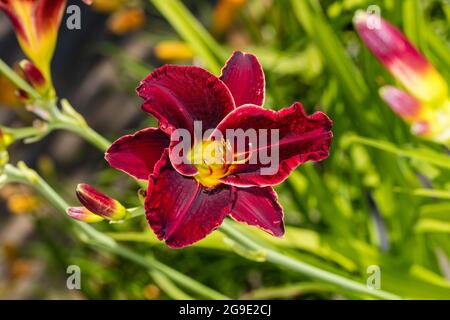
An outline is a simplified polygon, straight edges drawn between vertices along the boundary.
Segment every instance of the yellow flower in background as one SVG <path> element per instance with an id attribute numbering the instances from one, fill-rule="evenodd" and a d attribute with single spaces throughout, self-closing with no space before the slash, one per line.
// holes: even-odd
<path id="1" fill-rule="evenodd" d="M 226 32 L 233 22 L 239 11 L 242 7 L 246 4 L 247 0 L 219 0 L 219 1 L 214 10 L 213 18 L 213 22 L 212 29 L 213 33 L 219 36 Z"/>
<path id="2" fill-rule="evenodd" d="M 110 31 L 115 34 L 120 35 L 136 30 L 140 28 L 144 25 L 145 21 L 145 14 L 142 9 L 136 8 L 125 8 L 116 12 L 109 18 L 107 22 L 107 26 Z"/>
<path id="3" fill-rule="evenodd" d="M 6 202 L 6 206 L 10 213 L 19 215 L 23 214 L 36 213 L 42 211 L 43 203 L 41 199 L 29 187 L 21 185 L 9 185 L 1 189 L 0 196 Z"/>
<path id="4" fill-rule="evenodd" d="M 157 44 L 154 48 L 154 53 L 157 58 L 163 61 L 169 62 L 174 61 L 190 60 L 194 57 L 194 52 L 192 48 L 187 43 L 180 41 L 173 41 L 167 40 L 169 41 L 162 41 Z"/>
<path id="5" fill-rule="evenodd" d="M 10 212 L 18 215 L 22 214 L 26 214 L 36 212 L 41 205 L 41 200 L 36 196 L 32 194 L 22 193 L 24 194 L 18 193 L 8 197 L 7 202 L 7 207 Z"/>
<path id="6" fill-rule="evenodd" d="M 122 0 L 93 0 L 92 2 L 92 6 L 94 10 L 105 13 L 111 13 L 118 10 L 119 9 L 123 6 L 126 1 Z"/>
<path id="7" fill-rule="evenodd" d="M 6 133 L 0 128 L 0 173 L 1 175 L 5 166 L 9 161 L 9 155 L 7 149 L 14 141 L 14 139 L 11 135 Z"/>

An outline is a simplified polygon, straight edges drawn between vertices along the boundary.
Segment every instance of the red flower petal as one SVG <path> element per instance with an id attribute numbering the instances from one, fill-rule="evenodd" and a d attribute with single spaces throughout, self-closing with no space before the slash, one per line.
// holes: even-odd
<path id="1" fill-rule="evenodd" d="M 150 176 L 148 189 L 145 203 L 146 217 L 151 227 L 160 240 L 164 240 L 169 247 L 180 248 L 190 245 L 200 240 L 220 226 L 224 218 L 230 213 L 234 200 L 234 190 L 229 187 L 210 189 L 205 189 L 193 178 L 185 177 L 176 172 L 171 165 L 166 152 L 155 168 L 155 172 Z"/>
<path id="2" fill-rule="evenodd" d="M 53 33 L 55 36 L 63 15 L 66 2 L 65 0 L 0 0 L 0 10 L 3 10 L 9 17 L 19 37 L 26 42 L 41 40 L 41 37 L 49 33 Z M 36 39 L 30 39 L 30 37 L 36 37 Z"/>
<path id="3" fill-rule="evenodd" d="M 246 53 L 235 51 L 222 70 L 222 74 L 220 78 L 228 87 L 232 94 L 237 107 L 246 104 L 252 104 L 262 106 L 264 102 L 265 88 L 265 79 L 263 70 L 256 56 Z"/>
<path id="4" fill-rule="evenodd" d="M 211 128 L 215 128 L 220 121 L 230 112 L 235 108 L 234 102 L 230 92 L 224 83 L 215 76 L 202 68 L 190 66 L 178 66 L 166 65 L 156 70 L 143 80 L 137 90 L 140 97 L 145 100 L 143 110 L 153 115 L 159 120 L 161 128 L 170 135 L 174 129 L 183 128 L 193 132 L 193 121 L 202 121 L 203 131 Z"/>
<path id="5" fill-rule="evenodd" d="M 66 2 L 65 0 L 40 0 L 35 2 L 35 18 L 36 30 L 39 32 L 44 32 L 49 29 L 56 29 L 60 24 L 63 15 Z"/>
<path id="6" fill-rule="evenodd" d="M 226 136 L 226 129 L 256 129 L 258 134 L 260 129 L 279 129 L 279 163 L 278 172 L 272 175 L 261 175 L 261 168 L 271 167 L 258 162 L 254 164 L 247 163 L 235 165 L 232 174 L 222 179 L 223 183 L 242 187 L 257 186 L 263 187 L 278 184 L 285 180 L 298 165 L 307 161 L 320 161 L 328 157 L 329 149 L 332 139 L 332 122 L 323 112 L 317 112 L 311 116 L 306 115 L 301 103 L 295 103 L 291 107 L 276 111 L 268 110 L 252 105 L 246 105 L 236 109 L 221 122 L 217 128 Z M 266 146 L 269 155 L 273 149 L 273 145 Z M 252 150 L 253 155 L 257 155 L 261 149 Z"/>
<path id="7" fill-rule="evenodd" d="M 143 130 L 139 131 L 132 135 L 127 135 L 122 137 L 115 141 L 107 151 L 105 155 L 105 158 L 110 165 L 114 168 L 122 171 L 138 179 L 147 180 L 149 176 L 153 171 L 155 163 L 160 159 L 165 148 L 169 147 L 169 139 L 161 130 L 154 128 L 148 128 Z"/>
<path id="8" fill-rule="evenodd" d="M 275 236 L 279 237 L 284 235 L 283 210 L 278 202 L 277 195 L 272 187 L 261 188 L 257 187 L 250 188 L 237 188 L 237 198 L 234 206 L 231 215 L 235 220 L 251 225 L 256 226 Z"/>

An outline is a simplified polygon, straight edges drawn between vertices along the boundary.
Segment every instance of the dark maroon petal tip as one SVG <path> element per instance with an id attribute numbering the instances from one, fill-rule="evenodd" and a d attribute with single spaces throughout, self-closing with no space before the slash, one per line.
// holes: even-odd
<path id="1" fill-rule="evenodd" d="M 222 74 L 220 78 L 227 86 L 233 95 L 236 107 L 246 104 L 252 104 L 260 106 L 263 106 L 265 95 L 265 79 L 264 72 L 256 56 L 252 54 L 235 51 L 227 62 L 222 70 Z"/>
<path id="2" fill-rule="evenodd" d="M 137 132 L 135 134 L 123 136 L 114 142 L 105 154 L 106 161 L 114 168 L 122 171 L 138 179 L 147 180 L 149 175 L 152 173 L 155 165 L 160 158 L 163 152 L 169 145 L 169 139 L 163 131 L 155 128 L 148 128 Z"/>
<path id="3" fill-rule="evenodd" d="M 220 226 L 224 218 L 230 213 L 234 199 L 234 190 L 229 187 L 214 189 L 205 189 L 193 178 L 182 176 L 172 168 L 166 151 L 165 156 L 156 164 L 154 173 L 150 176 L 147 194 L 145 201 L 146 216 L 150 226 L 160 240 L 164 240 L 170 248 L 182 248 L 192 244 L 202 239 Z"/>
<path id="4" fill-rule="evenodd" d="M 194 121 L 202 121 L 203 130 L 215 128 L 220 121 L 230 112 L 235 109 L 235 104 L 230 92 L 225 84 L 214 75 L 201 68 L 193 66 L 182 66 L 166 65 L 153 72 L 143 80 L 137 90 L 139 96 L 144 99 L 143 110 L 153 115 L 159 120 L 161 129 L 170 134 L 174 129 L 183 128 L 192 132 Z"/>
<path id="5" fill-rule="evenodd" d="M 283 236 L 285 232 L 283 218 L 284 214 L 283 209 L 279 203 L 277 195 L 272 187 L 258 188 L 260 187 L 253 187 L 249 188 L 238 188 L 236 193 L 237 197 L 235 204 L 232 210 L 231 217 L 240 222 L 242 222 L 252 226 L 256 226 L 261 229 L 275 236 L 279 237 Z"/>

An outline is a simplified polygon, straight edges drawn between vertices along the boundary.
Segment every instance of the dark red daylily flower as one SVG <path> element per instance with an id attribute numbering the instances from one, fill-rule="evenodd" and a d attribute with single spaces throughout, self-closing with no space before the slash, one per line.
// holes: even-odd
<path id="1" fill-rule="evenodd" d="M 262 108 L 265 91 L 264 73 L 255 55 L 235 52 L 224 67 L 219 78 L 205 70 L 194 66 L 178 66 L 166 65 L 156 70 L 143 80 L 137 91 L 144 100 L 143 110 L 156 117 L 159 122 L 159 128 L 150 128 L 122 137 L 112 144 L 104 156 L 111 166 L 141 180 L 149 180 L 145 203 L 146 217 L 155 234 L 171 248 L 181 248 L 200 240 L 220 226 L 225 217 L 229 215 L 236 220 L 262 229 L 277 237 L 284 234 L 283 212 L 272 186 L 283 182 L 295 168 L 306 161 L 319 161 L 328 157 L 332 136 L 332 122 L 325 114 L 318 112 L 311 116 L 306 115 L 300 102 L 277 112 Z M 194 135 L 194 121 L 201 121 L 203 131 L 210 129 L 224 133 L 228 129 L 278 129 L 279 169 L 274 175 L 261 175 L 262 164 L 258 162 L 250 164 L 249 157 L 232 163 L 212 164 L 204 159 L 201 165 L 175 164 L 172 160 L 173 134 L 176 129 L 185 129 Z M 213 143 L 227 145 L 228 141 L 214 142 L 207 140 L 196 144 L 207 145 Z M 195 152 L 197 145 L 193 145 L 191 151 Z"/>

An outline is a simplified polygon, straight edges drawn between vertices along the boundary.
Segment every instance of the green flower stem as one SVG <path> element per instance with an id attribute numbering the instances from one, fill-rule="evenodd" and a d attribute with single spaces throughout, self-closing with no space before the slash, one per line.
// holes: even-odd
<path id="1" fill-rule="evenodd" d="M 160 272 L 156 271 L 150 271 L 151 276 L 155 282 L 159 287 L 163 288 L 164 292 L 173 299 L 178 300 L 195 300 L 190 296 L 185 293 L 186 292 L 181 291 L 178 287 L 174 285 L 170 279 Z"/>
<path id="2" fill-rule="evenodd" d="M 14 140 L 22 140 L 34 142 L 43 138 L 53 131 L 62 130 L 73 132 L 87 141 L 100 150 L 106 151 L 112 143 L 88 126 L 82 126 L 71 121 L 63 121 L 59 120 L 57 121 L 43 124 L 41 127 L 34 127 L 14 128 L 0 127 L 5 133 L 11 134 L 14 138 Z"/>
<path id="3" fill-rule="evenodd" d="M 275 264 L 324 282 L 334 284 L 350 291 L 369 295 L 377 298 L 391 300 L 395 300 L 402 299 L 398 296 L 381 290 L 372 289 L 367 286 L 357 282 L 310 265 L 265 247 L 252 240 L 244 235 L 238 230 L 228 221 L 224 221 L 220 229 L 226 236 L 249 249 L 258 252 L 264 252 L 266 260 Z"/>
<path id="4" fill-rule="evenodd" d="M 58 129 L 64 129 L 72 132 L 77 134 L 82 137 L 87 141 L 91 143 L 94 146 L 101 150 L 105 151 L 111 146 L 111 142 L 106 139 L 98 133 L 89 127 L 88 126 L 84 127 L 79 127 L 71 125 L 61 124 Z"/>
<path id="5" fill-rule="evenodd" d="M 264 253 L 266 260 L 274 264 L 328 283 L 334 284 L 345 289 L 355 292 L 365 294 L 382 299 L 400 299 L 400 297 L 390 293 L 380 290 L 374 290 L 364 285 L 357 282 L 321 269 L 287 256 L 265 247 L 243 234 L 242 231 L 236 229 L 231 223 L 225 221 L 220 229 L 226 236 L 242 246 L 256 252 Z M 119 246 L 113 239 L 97 231 L 88 224 L 77 222 L 78 226 L 83 229 L 86 234 L 90 234 L 92 239 L 99 239 L 104 241 L 98 241 L 103 247 L 105 242 L 110 244 L 105 248 L 144 266 L 148 265 L 149 261 L 123 247 Z M 53 190 L 48 188 L 50 188 L 41 178 L 38 190 L 46 190 L 46 192 L 41 192 L 45 197 L 53 202 L 55 206 L 65 212 L 68 206 Z M 72 127 L 62 127 L 59 129 L 65 129 L 79 134 L 84 138 L 91 142 L 100 135 L 91 129 L 86 131 L 85 128 L 74 126 Z M 103 151 L 111 145 L 104 138 L 100 138 L 100 143 L 92 143 Z M 158 264 L 158 262 L 153 261 L 153 266 Z M 177 277 L 176 273 L 171 275 Z M 178 278 L 178 281 L 185 281 Z M 62 203 L 54 201 L 63 201 Z M 171 271 L 178 273 L 176 270 Z"/>
<path id="6" fill-rule="evenodd" d="M 400 297 L 384 291 L 371 289 L 364 285 L 352 280 L 320 269 L 267 248 L 248 237 L 229 223 L 226 220 L 220 230 L 231 239 L 240 245 L 251 250 L 264 253 L 266 260 L 274 264 L 328 283 L 337 285 L 345 289 L 383 299 L 400 299 Z M 101 247 L 120 256 L 124 257 L 151 270 L 157 270 L 174 281 L 206 297 L 217 299 L 222 299 L 226 297 L 170 268 L 152 258 L 145 258 L 127 248 L 120 245 L 111 238 L 98 231 L 89 225 L 78 221 L 73 221 L 74 225 L 79 230 L 92 242 Z M 79 114 L 75 114 L 70 105 L 66 101 L 65 106 L 70 116 L 60 113 L 56 106 L 50 106 L 50 110 L 56 111 L 51 116 L 50 122 L 42 128 L 29 128 L 17 129 L 15 138 L 29 138 L 42 137 L 54 130 L 66 130 L 77 134 L 89 142 L 103 152 L 112 144 L 89 127 Z M 198 45 L 198 49 L 209 63 L 211 69 L 217 69 L 217 61 L 212 55 L 207 45 L 198 39 L 205 38 L 186 28 L 185 20 L 176 20 L 181 11 L 180 6 L 175 10 L 170 10 L 172 3 L 156 0 L 151 0 L 154 4 L 166 17 L 181 34 L 185 30 L 184 35 L 191 44 Z M 28 183 L 33 186 L 56 207 L 63 212 L 68 208 L 68 204 L 40 177 L 34 172 L 32 182 L 23 179 L 21 170 L 8 165 L 9 175 L 18 174 L 18 182 Z M 37 93 L 0 59 L 0 70 L 20 88 L 26 91 L 34 97 Z"/>
<path id="7" fill-rule="evenodd" d="M 146 258 L 124 246 L 120 245 L 113 239 L 98 231 L 90 225 L 79 221 L 70 220 L 74 228 L 78 233 L 81 239 L 93 246 L 99 247 L 110 252 L 134 262 L 152 271 L 158 272 L 184 287 L 206 298 L 223 300 L 230 298 L 192 279 L 177 271 L 158 261 L 152 257 Z M 17 168 L 7 163 L 4 169 L 4 173 L 3 177 L 7 177 L 0 182 L 7 183 L 15 182 L 29 185 L 34 188 L 55 207 L 63 213 L 70 206 L 56 192 L 53 188 L 34 171 L 26 167 L 22 162 Z"/>

